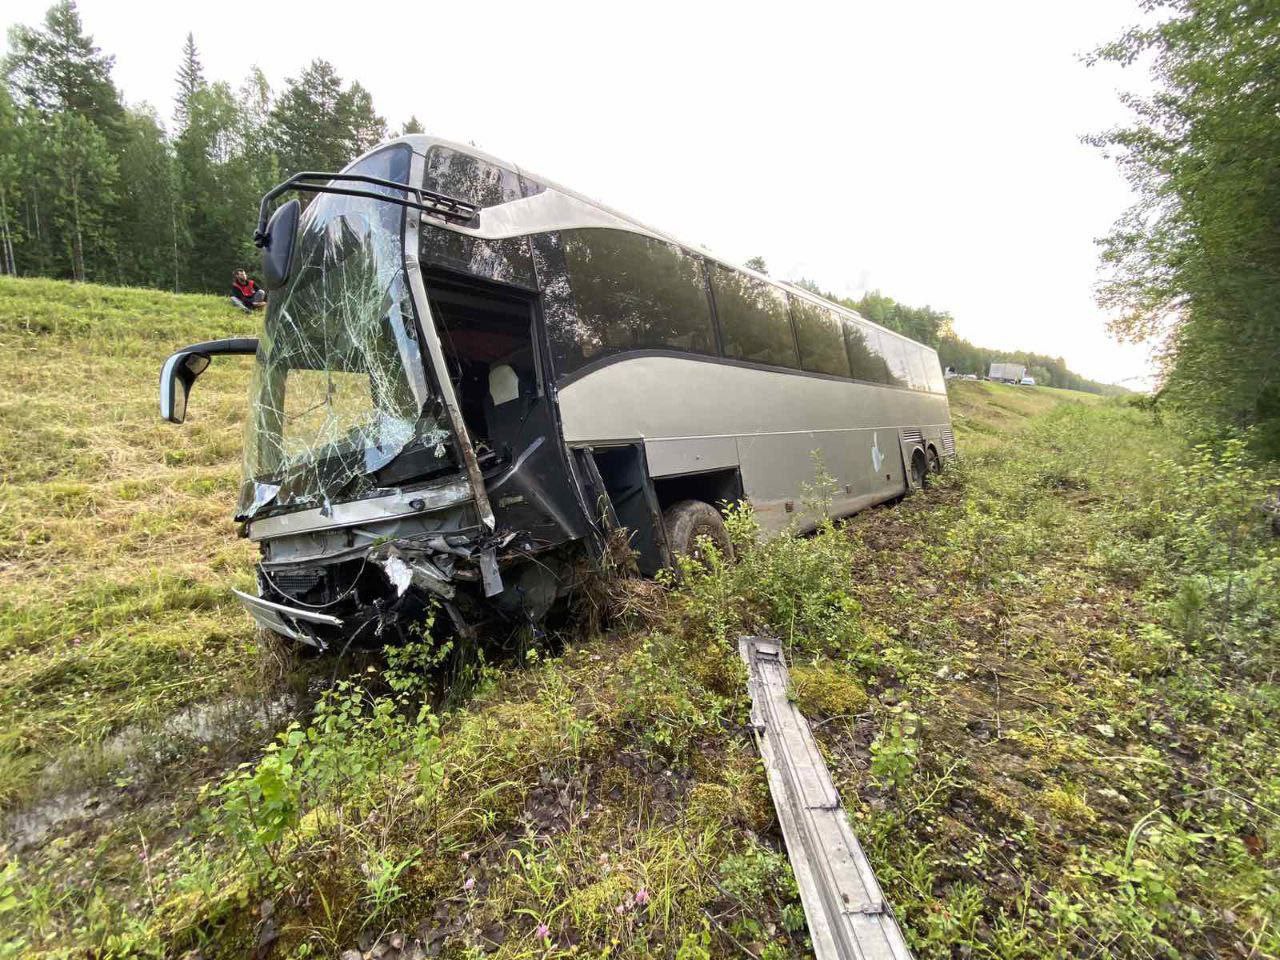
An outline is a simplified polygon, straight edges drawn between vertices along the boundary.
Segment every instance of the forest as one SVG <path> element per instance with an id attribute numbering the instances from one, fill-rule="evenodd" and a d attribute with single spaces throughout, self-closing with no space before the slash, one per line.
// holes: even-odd
<path id="1" fill-rule="evenodd" d="M 1161 0 L 1143 5 L 1161 19 L 1133 29 L 1095 51 L 1090 60 L 1149 70 L 1155 82 L 1152 95 L 1125 97 L 1132 114 L 1130 124 L 1096 133 L 1090 140 L 1116 161 L 1138 198 L 1102 242 L 1103 278 L 1098 301 L 1115 316 L 1111 330 L 1125 340 L 1157 343 L 1163 372 L 1156 402 L 1185 413 L 1202 439 L 1220 440 L 1224 434 L 1242 434 L 1263 456 L 1280 457 L 1280 117 L 1280 5 L 1264 0 Z"/>
<path id="2" fill-rule="evenodd" d="M 59 0 L 39 25 L 11 29 L 0 89 L 0 272 L 183 291 L 221 291 L 233 266 L 249 260 L 258 200 L 270 186 L 300 169 L 336 169 L 390 134 L 422 130 L 414 116 L 395 128 L 379 113 L 367 88 L 339 76 L 331 63 L 317 58 L 275 90 L 257 68 L 238 84 L 207 78 L 194 37 L 179 51 L 170 116 L 149 105 L 127 105 L 112 78 L 114 58 L 94 45 L 72 0 Z M 1158 402 L 1181 407 L 1207 436 L 1240 430 L 1270 456 L 1280 452 L 1280 251 L 1280 126 L 1273 106 L 1280 97 L 1280 9 L 1263 2 L 1164 0 L 1153 5 L 1171 14 L 1156 25 L 1135 29 L 1094 52 L 1089 59 L 1150 68 L 1160 91 L 1147 99 L 1131 97 L 1132 125 L 1094 133 L 1088 139 L 1117 161 L 1138 199 L 1101 242 L 1103 275 L 1098 298 L 1119 338 L 1157 343 L 1162 363 Z M 993 361 L 1022 362 L 1039 383 L 1093 392 L 1113 391 L 1070 370 L 1061 358 L 975 345 L 957 336 L 946 311 L 902 304 L 878 291 L 850 303 L 874 321 L 936 346 L 944 366 L 979 374 Z"/>
<path id="3" fill-rule="evenodd" d="M 329 62 L 317 58 L 275 91 L 257 68 L 238 86 L 207 78 L 193 36 L 179 55 L 171 117 L 162 117 L 149 105 L 126 105 L 112 78 L 113 58 L 94 45 L 72 0 L 62 0 L 49 9 L 40 27 L 18 26 L 10 31 L 0 106 L 0 272 L 182 291 L 222 291 L 232 269 L 255 255 L 250 244 L 260 198 L 275 183 L 301 169 L 337 169 L 391 133 L 367 89 L 340 77 Z M 412 117 L 402 129 L 421 129 Z"/>
<path id="4" fill-rule="evenodd" d="M 799 285 L 857 311 L 867 319 L 934 347 L 944 368 L 954 368 L 958 373 L 985 376 L 992 362 L 1013 362 L 1026 366 L 1028 374 L 1040 385 L 1106 395 L 1117 395 L 1129 392 L 1125 388 L 1092 380 L 1069 369 L 1064 359 L 1026 351 L 990 348 L 977 345 L 956 335 L 951 314 L 928 306 L 916 307 L 901 303 L 878 291 L 871 291 L 856 300 L 828 293 L 811 281 L 801 280 Z M 753 258 L 755 268 L 764 265 L 763 258 Z"/>

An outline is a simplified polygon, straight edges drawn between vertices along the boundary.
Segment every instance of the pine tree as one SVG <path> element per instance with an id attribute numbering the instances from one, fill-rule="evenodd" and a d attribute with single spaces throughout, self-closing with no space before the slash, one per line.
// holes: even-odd
<path id="1" fill-rule="evenodd" d="M 41 28 L 18 26 L 10 30 L 10 52 L 3 60 L 3 72 L 19 114 L 23 152 L 21 183 L 24 250 L 15 250 L 16 265 L 28 272 L 50 273 L 82 279 L 90 275 L 119 280 L 120 272 L 108 259 L 115 246 L 113 231 L 121 216 L 113 190 L 117 157 L 125 147 L 125 113 L 111 75 L 113 58 L 103 53 L 85 32 L 74 1 L 62 0 L 48 9 Z"/>
<path id="2" fill-rule="evenodd" d="M 189 32 L 184 45 L 182 59 L 176 77 L 178 89 L 175 99 L 174 119 L 176 131 L 181 132 L 188 122 L 190 100 L 196 91 L 204 87 L 206 83 L 198 52 L 195 43 L 193 33 Z"/>
<path id="3" fill-rule="evenodd" d="M 387 135 L 385 121 L 374 110 L 371 97 L 367 90 L 356 82 L 346 89 L 331 63 L 317 58 L 296 78 L 290 80 L 272 110 L 272 140 L 278 156 L 282 174 L 287 175 L 303 170 L 338 170 Z"/>
<path id="4" fill-rule="evenodd" d="M 64 112 L 75 113 L 89 120 L 109 135 L 117 131 L 124 114 L 120 98 L 110 74 L 114 58 L 103 54 L 85 32 L 73 0 L 61 0 L 46 12 L 43 30 L 20 25 L 10 31 L 11 52 L 4 59 L 3 71 L 17 104 L 35 109 L 46 116 Z"/>
<path id="5" fill-rule="evenodd" d="M 410 119 L 402 126 L 401 135 L 420 134 L 425 132 L 423 127 L 416 115 L 411 115 Z"/>

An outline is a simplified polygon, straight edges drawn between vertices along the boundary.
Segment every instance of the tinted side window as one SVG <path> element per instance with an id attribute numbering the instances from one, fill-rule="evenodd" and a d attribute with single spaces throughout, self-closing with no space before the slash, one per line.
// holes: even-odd
<path id="1" fill-rule="evenodd" d="M 842 318 L 831 310 L 803 299 L 790 297 L 791 308 L 800 354 L 801 368 L 807 371 L 846 377 L 850 376 L 849 358 L 845 345 L 842 328 Z"/>
<path id="2" fill-rule="evenodd" d="M 874 383 L 889 383 L 888 367 L 878 349 L 878 332 L 873 328 L 853 320 L 845 320 L 845 333 L 852 378 Z"/>
<path id="3" fill-rule="evenodd" d="M 931 389 L 929 384 L 924 347 L 907 341 L 904 345 L 909 361 L 912 388 L 925 393 Z"/>
<path id="4" fill-rule="evenodd" d="M 522 184 L 516 172 L 470 155 L 435 145 L 427 152 L 424 187 L 486 208 L 521 198 Z"/>
<path id="5" fill-rule="evenodd" d="M 425 263 L 441 264 L 478 276 L 532 288 L 536 286 L 528 239 L 523 237 L 490 240 L 469 236 L 424 223 L 420 232 L 420 256 Z"/>
<path id="6" fill-rule="evenodd" d="M 924 352 L 924 360 L 929 381 L 931 392 L 942 394 L 946 394 L 946 382 L 941 367 L 938 355 L 935 350 L 929 349 Z"/>
<path id="7" fill-rule="evenodd" d="M 794 368 L 799 366 L 790 320 L 786 295 L 772 285 L 727 268 L 716 266 L 713 270 L 713 288 L 725 355 L 731 358 Z"/>
<path id="8" fill-rule="evenodd" d="M 899 338 L 891 334 L 883 332 L 878 332 L 880 342 L 881 352 L 888 366 L 890 378 L 890 384 L 906 387 L 911 385 L 910 368 L 904 342 Z"/>
<path id="9" fill-rule="evenodd" d="M 564 230 L 561 245 L 576 309 L 573 323 L 551 333 L 561 339 L 562 374 L 598 356 L 623 350 L 664 349 L 703 354 L 715 353 L 714 335 L 700 258 L 669 244 L 637 234 L 609 229 Z"/>

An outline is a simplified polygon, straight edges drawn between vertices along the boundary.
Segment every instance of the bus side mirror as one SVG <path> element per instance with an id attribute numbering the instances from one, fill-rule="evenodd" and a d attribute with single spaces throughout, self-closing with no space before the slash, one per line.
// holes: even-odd
<path id="1" fill-rule="evenodd" d="M 256 353 L 258 346 L 258 338 L 229 338 L 223 340 L 204 342 L 187 347 L 171 355 L 162 366 L 159 388 L 160 414 L 163 420 L 180 425 L 184 422 L 190 392 L 197 378 L 208 368 L 213 355 L 250 355 Z"/>
<path id="2" fill-rule="evenodd" d="M 289 279 L 301 208 L 300 202 L 295 198 L 277 209 L 268 222 L 262 244 L 262 273 L 264 286 L 269 290 L 282 288 Z"/>
<path id="3" fill-rule="evenodd" d="M 193 353 L 178 353 L 169 358 L 162 370 L 160 404 L 162 418 L 173 423 L 180 424 L 184 422 L 188 397 L 196 379 L 203 373 L 211 361 L 208 355 Z"/>

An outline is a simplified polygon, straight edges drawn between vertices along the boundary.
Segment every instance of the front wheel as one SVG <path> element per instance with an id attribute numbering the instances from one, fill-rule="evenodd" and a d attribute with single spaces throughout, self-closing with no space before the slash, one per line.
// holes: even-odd
<path id="1" fill-rule="evenodd" d="M 677 557 L 686 556 L 701 560 L 700 538 L 706 537 L 726 559 L 733 559 L 733 547 L 721 514 L 710 504 L 697 500 L 683 500 L 669 505 L 663 514 L 668 549 L 673 563 Z"/>

